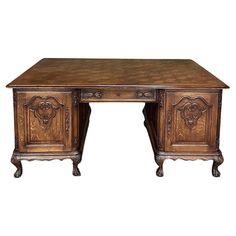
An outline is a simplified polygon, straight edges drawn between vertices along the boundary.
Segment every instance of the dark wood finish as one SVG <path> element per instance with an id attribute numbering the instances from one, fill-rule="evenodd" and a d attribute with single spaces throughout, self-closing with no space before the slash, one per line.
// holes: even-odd
<path id="1" fill-rule="evenodd" d="M 223 157 L 219 147 L 220 123 L 222 89 L 229 87 L 192 60 L 114 59 L 43 59 L 8 85 L 7 87 L 14 88 L 13 93 L 15 129 L 15 148 L 11 161 L 16 167 L 15 177 L 19 177 L 23 174 L 21 160 L 38 160 L 71 159 L 73 164 L 73 175 L 80 176 L 78 165 L 81 161 L 91 110 L 88 102 L 146 102 L 143 111 L 145 118 L 144 123 L 148 131 L 158 168 L 156 172 L 157 176 L 164 176 L 163 164 L 166 159 L 200 160 L 213 160 L 212 173 L 215 177 L 221 176 L 218 168 L 223 162 Z"/>

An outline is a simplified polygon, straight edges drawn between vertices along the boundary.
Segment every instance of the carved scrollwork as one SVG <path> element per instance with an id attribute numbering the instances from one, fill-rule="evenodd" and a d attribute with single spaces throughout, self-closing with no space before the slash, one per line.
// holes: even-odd
<path id="1" fill-rule="evenodd" d="M 84 92 L 83 93 L 83 97 L 86 98 L 98 98 L 98 99 L 102 98 L 103 94 L 102 91 L 86 91 Z"/>
<path id="2" fill-rule="evenodd" d="M 53 119 L 56 115 L 57 111 L 62 107 L 64 106 L 64 105 L 58 102 L 55 97 L 49 96 L 33 96 L 30 100 L 25 106 L 29 108 L 33 113 L 35 117 L 39 120 L 40 125 L 45 129 L 47 129 L 51 124 Z"/>
<path id="3" fill-rule="evenodd" d="M 178 105 L 177 111 L 178 110 L 179 110 L 181 115 L 181 118 L 184 119 L 185 123 L 186 126 L 191 129 L 195 126 L 197 125 L 197 123 L 198 119 L 202 116 L 203 112 L 207 110 L 207 109 L 211 107 L 205 100 L 205 99 L 201 97 L 193 98 L 189 97 L 185 97 L 181 99 L 178 104 L 174 105 L 176 106 Z"/>
<path id="4" fill-rule="evenodd" d="M 160 107 L 163 107 L 164 105 L 164 90 L 159 90 L 158 95 L 158 102 Z"/>
<path id="5" fill-rule="evenodd" d="M 137 91 L 136 96 L 138 98 L 152 98 L 153 96 L 153 92 L 147 91 Z"/>
<path id="6" fill-rule="evenodd" d="M 65 115 L 65 125 L 66 129 L 65 127 L 66 132 L 66 136 L 69 136 L 70 122 L 69 108 L 66 108 Z"/>
<path id="7" fill-rule="evenodd" d="M 167 135 L 169 136 L 171 132 L 172 126 L 172 111 L 170 110 L 168 110 L 167 115 Z"/>

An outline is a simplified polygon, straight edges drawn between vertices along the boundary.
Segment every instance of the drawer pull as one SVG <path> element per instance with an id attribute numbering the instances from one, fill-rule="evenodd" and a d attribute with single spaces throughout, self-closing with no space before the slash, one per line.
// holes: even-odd
<path id="1" fill-rule="evenodd" d="M 149 98 L 153 97 L 153 93 L 148 91 L 139 91 L 136 93 L 136 97 L 139 98 Z"/>
<path id="2" fill-rule="evenodd" d="M 97 91 L 93 92 L 87 91 L 89 92 L 84 92 L 83 96 L 85 97 L 83 98 L 94 98 L 92 97 L 97 98 L 102 98 L 103 93 L 101 91 Z"/>

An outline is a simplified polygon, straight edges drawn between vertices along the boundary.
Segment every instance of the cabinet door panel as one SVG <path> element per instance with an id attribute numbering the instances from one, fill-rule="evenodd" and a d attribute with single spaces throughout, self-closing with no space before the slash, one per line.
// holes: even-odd
<path id="1" fill-rule="evenodd" d="M 17 113 L 16 117 L 18 125 L 19 143 L 19 151 L 24 152 L 29 151 L 33 152 L 54 151 L 66 151 L 71 149 L 71 113 L 72 107 L 71 96 L 71 92 L 17 92 Z"/>
<path id="2" fill-rule="evenodd" d="M 63 131 L 64 127 L 63 126 L 64 123 L 63 118 L 65 117 L 63 104 L 58 102 L 58 100 L 54 97 L 44 96 L 46 97 L 38 96 L 33 96 L 26 105 L 25 113 L 25 117 L 28 122 L 26 135 L 27 139 L 27 144 L 38 144 L 42 143 L 53 144 L 64 144 Z"/>
<path id="3" fill-rule="evenodd" d="M 166 143 L 166 147 L 167 151 L 177 151 L 181 152 L 194 151 L 207 151 L 216 149 L 216 142 L 218 118 L 218 93 L 211 92 L 207 93 L 201 92 L 167 92 L 167 112 L 166 137 L 167 135 Z"/>

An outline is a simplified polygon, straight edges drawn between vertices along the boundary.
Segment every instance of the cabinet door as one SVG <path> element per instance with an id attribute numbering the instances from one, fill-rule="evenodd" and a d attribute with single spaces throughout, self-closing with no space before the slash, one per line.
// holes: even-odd
<path id="1" fill-rule="evenodd" d="M 217 147 L 217 136 L 218 132 L 219 116 L 219 98 L 220 94 L 217 92 L 196 92 L 172 91 L 167 93 L 166 122 L 166 151 L 189 152 L 187 151 L 194 152 L 194 151 L 199 152 L 214 151 Z"/>
<path id="2" fill-rule="evenodd" d="M 72 92 L 54 92 L 36 91 L 38 92 L 17 91 L 15 95 L 16 104 L 15 117 L 16 126 L 17 128 L 18 148 L 20 152 L 44 152 L 71 151 L 71 137 L 72 135 L 71 128 L 72 96 Z"/>

